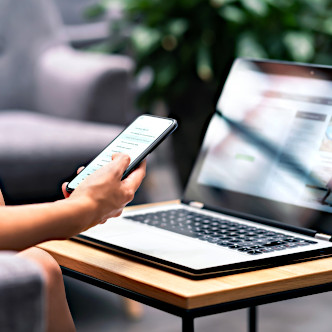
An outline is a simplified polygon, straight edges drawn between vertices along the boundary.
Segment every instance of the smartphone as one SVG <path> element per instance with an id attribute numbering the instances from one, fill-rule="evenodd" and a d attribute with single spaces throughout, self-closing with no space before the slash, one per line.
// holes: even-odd
<path id="1" fill-rule="evenodd" d="M 117 152 L 128 154 L 131 160 L 129 165 L 123 175 L 122 179 L 126 178 L 130 172 L 136 168 L 148 154 L 154 150 L 159 144 L 177 128 L 177 121 L 173 119 L 150 115 L 142 115 L 137 118 L 126 128 L 93 160 L 72 180 L 68 184 L 66 188 L 67 192 L 71 193 L 85 178 L 112 160 L 112 155 Z"/>

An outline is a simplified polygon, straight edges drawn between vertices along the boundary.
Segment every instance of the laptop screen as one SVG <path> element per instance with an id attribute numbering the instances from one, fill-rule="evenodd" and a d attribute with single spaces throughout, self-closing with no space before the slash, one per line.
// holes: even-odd
<path id="1" fill-rule="evenodd" d="M 332 191 L 332 134 L 332 68 L 268 61 L 258 61 L 247 59 L 237 59 L 232 67 L 217 104 L 217 109 L 210 122 L 203 143 L 202 148 L 187 186 L 184 199 L 200 201 L 208 206 L 289 223 L 299 226 L 332 233 Z"/>

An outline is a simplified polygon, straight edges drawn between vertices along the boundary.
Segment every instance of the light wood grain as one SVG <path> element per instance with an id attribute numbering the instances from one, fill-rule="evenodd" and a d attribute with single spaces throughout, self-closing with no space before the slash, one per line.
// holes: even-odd
<path id="1" fill-rule="evenodd" d="M 60 265 L 110 283 L 115 285 L 120 286 L 183 308 L 190 309 L 262 295 L 332 282 L 332 258 L 327 258 L 267 269 L 226 276 L 196 281 L 185 278 L 129 259 L 116 254 L 111 253 L 71 240 L 53 241 L 44 243 L 38 246 L 53 255 Z"/>

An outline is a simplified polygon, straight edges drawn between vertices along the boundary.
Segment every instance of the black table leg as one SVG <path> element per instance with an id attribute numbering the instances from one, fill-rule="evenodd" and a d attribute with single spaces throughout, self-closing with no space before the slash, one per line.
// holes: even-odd
<path id="1" fill-rule="evenodd" d="M 257 332 L 257 307 L 255 306 L 253 306 L 248 308 L 248 318 L 249 328 L 249 332 Z"/>
<path id="2" fill-rule="evenodd" d="M 194 318 L 189 316 L 183 316 L 182 319 L 182 332 L 194 332 Z"/>

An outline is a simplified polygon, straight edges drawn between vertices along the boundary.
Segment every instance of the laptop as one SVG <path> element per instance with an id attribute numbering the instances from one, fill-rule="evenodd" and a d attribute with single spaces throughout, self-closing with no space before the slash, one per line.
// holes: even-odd
<path id="1" fill-rule="evenodd" d="M 234 61 L 208 125 L 200 151 L 179 204 L 158 204 L 125 212 L 119 217 L 90 229 L 78 235 L 74 239 L 125 255 L 192 279 L 200 279 L 303 261 L 332 255 L 332 196 L 331 192 L 332 164 L 332 67 L 239 58 Z"/>

